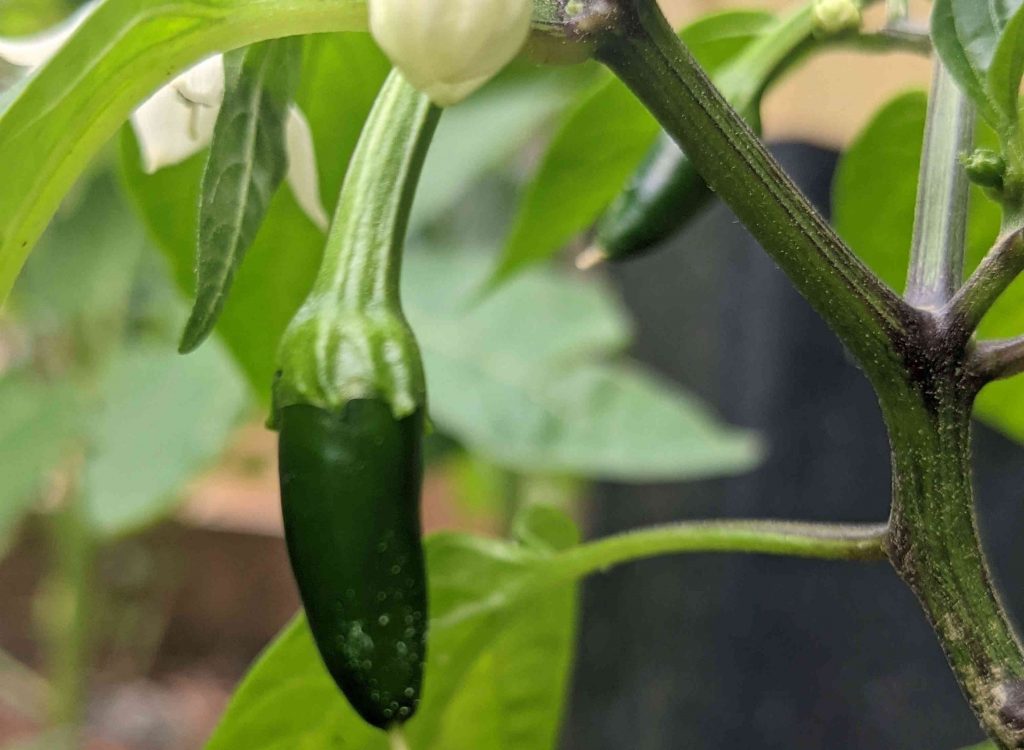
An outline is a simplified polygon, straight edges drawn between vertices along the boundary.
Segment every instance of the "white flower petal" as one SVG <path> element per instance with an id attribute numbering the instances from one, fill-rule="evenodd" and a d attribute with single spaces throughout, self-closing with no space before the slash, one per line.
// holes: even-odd
<path id="1" fill-rule="evenodd" d="M 211 107 L 219 107 L 223 99 L 225 91 L 225 69 L 222 55 L 215 55 L 190 69 L 174 80 L 171 84 L 186 101 L 202 106 Z"/>
<path id="2" fill-rule="evenodd" d="M 224 72 L 223 57 L 217 54 L 189 70 L 161 89 L 135 111 L 132 117 L 132 125 L 139 142 L 143 168 L 149 174 L 184 161 L 208 146 L 212 138 L 224 91 Z"/>
<path id="3" fill-rule="evenodd" d="M 309 123 L 299 108 L 293 105 L 290 109 L 289 116 L 286 126 L 286 142 L 289 161 L 287 179 L 297 203 L 315 225 L 323 231 L 329 227 L 329 218 L 322 201 L 319 183 L 319 175 L 312 132 Z"/>
<path id="4" fill-rule="evenodd" d="M 446 106 L 461 100 L 485 83 L 515 57 L 527 39 L 533 7 L 531 0 L 369 0 L 368 9 L 371 30 L 376 40 L 407 79 L 439 105 Z"/>

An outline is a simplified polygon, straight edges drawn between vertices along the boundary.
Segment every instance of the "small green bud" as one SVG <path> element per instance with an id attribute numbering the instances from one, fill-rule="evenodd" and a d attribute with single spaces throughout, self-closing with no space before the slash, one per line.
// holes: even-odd
<path id="1" fill-rule="evenodd" d="M 1004 185 L 1007 167 L 1006 162 L 1002 155 L 990 149 L 977 149 L 973 153 L 965 154 L 960 159 L 971 182 L 985 188 L 1001 191 Z"/>
<path id="2" fill-rule="evenodd" d="M 816 0 L 813 9 L 813 15 L 817 30 L 820 34 L 828 36 L 839 34 L 843 32 L 859 29 L 863 21 L 860 3 L 855 0 Z"/>

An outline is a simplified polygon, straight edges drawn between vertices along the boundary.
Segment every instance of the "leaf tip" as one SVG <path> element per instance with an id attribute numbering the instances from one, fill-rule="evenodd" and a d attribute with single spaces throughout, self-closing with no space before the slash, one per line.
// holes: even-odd
<path id="1" fill-rule="evenodd" d="M 196 317 L 194 312 L 190 317 L 186 325 L 179 342 L 178 349 L 179 354 L 190 354 L 200 347 L 209 335 L 211 328 L 209 324 L 205 321 Z"/>

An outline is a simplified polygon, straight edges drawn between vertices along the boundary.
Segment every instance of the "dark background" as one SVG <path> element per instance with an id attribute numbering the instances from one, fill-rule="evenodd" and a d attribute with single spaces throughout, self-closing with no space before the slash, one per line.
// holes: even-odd
<path id="1" fill-rule="evenodd" d="M 587 581 L 583 592 L 578 659 L 562 745 L 569 750 L 707 750 L 734 747 L 797 750 L 955 749 L 983 739 L 915 599 L 886 565 L 704 555 L 641 561 Z M 647 524 L 705 517 L 758 517 L 879 522 L 889 515 L 888 447 L 879 409 L 870 387 L 835 338 L 728 210 L 717 205 L 660 253 L 613 268 L 614 281 L 637 318 L 636 356 L 705 397 L 728 422 L 760 430 L 770 447 L 766 462 L 755 472 L 738 478 L 656 487 L 599 486 L 588 511 L 588 536 L 598 537 Z M 1024 476 L 1024 454 L 1018 446 L 979 425 L 975 442 L 980 523 L 998 582 L 1024 581 L 1024 548 L 1018 541 L 1024 520 L 1020 489 Z M 783 165 L 817 204 L 826 210 L 835 154 L 792 143 L 776 148 Z M 1001 586 L 1013 614 L 1024 612 L 1021 588 Z"/>

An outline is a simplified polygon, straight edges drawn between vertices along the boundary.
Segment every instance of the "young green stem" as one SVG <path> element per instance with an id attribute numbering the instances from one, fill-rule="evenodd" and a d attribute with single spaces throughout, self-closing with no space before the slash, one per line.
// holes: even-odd
<path id="1" fill-rule="evenodd" d="M 435 628 L 452 626 L 466 617 L 484 615 L 499 607 L 508 606 L 510 600 L 523 600 L 556 586 L 573 583 L 593 574 L 602 573 L 617 565 L 669 554 L 700 553 L 745 553 L 839 561 L 876 561 L 886 559 L 887 526 L 862 524 L 837 525 L 765 520 L 729 520 L 725 521 L 694 521 L 654 527 L 607 537 L 557 553 L 549 565 L 541 563 L 537 575 L 528 577 L 510 593 L 487 600 L 478 607 L 460 611 L 431 624 Z"/>
<path id="2" fill-rule="evenodd" d="M 972 368 L 978 375 L 981 382 L 990 382 L 995 380 L 1006 379 L 1024 373 L 1024 336 L 1011 339 L 981 342 L 977 345 L 973 357 Z"/>
<path id="3" fill-rule="evenodd" d="M 413 197 L 418 185 L 418 177 L 442 111 L 425 97 L 411 94 L 411 86 L 394 72 L 376 102 L 372 117 L 377 121 L 393 123 L 391 128 L 364 129 L 371 139 L 359 144 L 360 151 L 387 156 L 383 166 L 372 159 L 353 160 L 353 167 L 345 177 L 345 183 L 327 241 L 327 249 L 313 289 L 313 294 L 330 298 L 334 305 L 362 310 L 378 306 L 398 305 L 402 253 Z M 400 127 L 408 147 L 392 156 L 393 149 L 388 148 Z"/>
<path id="4" fill-rule="evenodd" d="M 389 743 L 391 750 L 410 750 L 410 748 L 403 731 L 400 727 L 392 728 L 388 733 Z"/>
<path id="5" fill-rule="evenodd" d="M 1024 269 L 1024 230 L 1017 230 L 1003 235 L 968 280 L 949 303 L 948 314 L 950 324 L 960 331 L 962 336 L 968 338 L 976 329 L 992 306 Z"/>
<path id="6" fill-rule="evenodd" d="M 606 569 L 610 566 L 639 559 L 667 554 L 703 552 L 736 552 L 836 560 L 874 561 L 886 558 L 884 548 L 887 530 L 886 525 L 834 525 L 781 521 L 736 520 L 732 521 L 694 521 L 656 527 L 615 535 L 569 549 L 560 555 L 563 569 L 575 577 Z"/>
<path id="7" fill-rule="evenodd" d="M 418 346 L 403 314 L 399 291 L 402 254 L 408 219 L 422 166 L 441 112 L 407 82 L 397 70 L 389 76 L 377 98 L 347 172 L 317 278 L 311 292 L 282 337 L 279 359 L 279 374 L 274 393 L 275 411 L 295 402 L 336 410 L 353 399 L 381 398 L 390 404 L 396 417 L 405 417 L 426 405 L 425 383 Z"/>
<path id="8" fill-rule="evenodd" d="M 570 27 L 596 43 L 596 57 L 613 70 L 639 97 L 686 152 L 711 188 L 732 208 L 756 238 L 857 357 L 879 387 L 904 374 L 899 342 L 916 323 L 917 313 L 892 292 L 845 246 L 821 215 L 807 201 L 737 112 L 728 104 L 666 22 L 654 0 L 619 0 L 615 3 L 593 1 L 569 21 Z"/>
<path id="9" fill-rule="evenodd" d="M 81 746 L 80 732 L 84 723 L 87 704 L 87 683 L 92 652 L 92 630 L 94 591 L 93 573 L 97 543 L 82 516 L 81 499 L 73 492 L 66 500 L 66 506 L 52 516 L 55 564 L 52 579 L 45 592 L 44 624 L 50 649 L 54 700 L 52 714 L 54 723 L 61 732 L 63 749 L 70 750 Z"/>
<path id="10" fill-rule="evenodd" d="M 941 61 L 936 61 L 921 165 L 915 225 L 906 298 L 912 305 L 938 310 L 948 302 L 962 283 L 969 183 L 960 160 L 962 154 L 972 147 L 974 127 L 974 109 L 961 92 Z"/>

